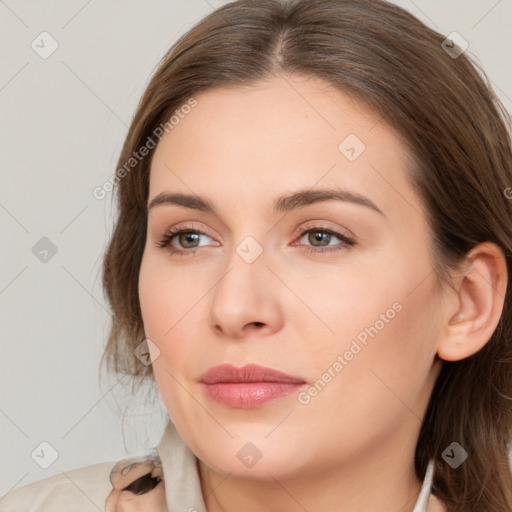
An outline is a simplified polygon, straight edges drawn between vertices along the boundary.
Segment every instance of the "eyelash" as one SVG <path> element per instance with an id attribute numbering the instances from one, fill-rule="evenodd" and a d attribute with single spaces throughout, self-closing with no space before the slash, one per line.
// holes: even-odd
<path id="1" fill-rule="evenodd" d="M 356 241 L 340 233 L 328 228 L 318 226 L 316 227 L 299 228 L 299 238 L 302 238 L 303 235 L 310 232 L 320 232 L 335 236 L 340 239 L 343 243 L 332 247 L 326 246 L 323 248 L 311 246 L 302 246 L 307 252 L 315 254 L 337 252 L 347 247 L 356 246 Z M 184 228 L 171 228 L 166 232 L 156 244 L 159 247 L 168 250 L 171 254 L 175 254 L 184 256 L 189 255 L 194 255 L 199 247 L 192 249 L 177 250 L 169 245 L 175 237 L 183 233 L 200 234 L 209 237 L 209 235 L 203 231 L 198 229 Z"/>

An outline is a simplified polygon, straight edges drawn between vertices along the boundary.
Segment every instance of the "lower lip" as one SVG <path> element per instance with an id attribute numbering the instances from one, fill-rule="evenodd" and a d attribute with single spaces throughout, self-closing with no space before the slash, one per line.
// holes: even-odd
<path id="1" fill-rule="evenodd" d="M 249 383 L 226 383 L 204 384 L 207 396 L 213 400 L 221 404 L 229 407 L 246 409 L 259 407 L 272 400 L 286 396 L 296 391 L 306 384 L 304 383 L 258 382 L 253 382 Z"/>

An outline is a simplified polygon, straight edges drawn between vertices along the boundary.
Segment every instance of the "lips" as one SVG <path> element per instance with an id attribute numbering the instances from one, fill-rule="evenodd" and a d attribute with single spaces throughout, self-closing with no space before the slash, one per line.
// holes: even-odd
<path id="1" fill-rule="evenodd" d="M 270 368 L 252 364 L 247 365 L 241 368 L 237 368 L 229 364 L 222 364 L 211 368 L 201 376 L 200 380 L 206 384 L 225 383 L 243 383 L 266 382 L 299 384 L 306 383 L 304 379 L 292 376 Z"/>
<path id="2" fill-rule="evenodd" d="M 208 398 L 220 404 L 231 408 L 246 409 L 260 407 L 270 401 L 284 397 L 296 391 L 306 384 L 305 380 L 270 368 L 252 364 L 239 368 L 226 364 L 211 368 L 201 376 L 201 382 L 205 393 Z"/>

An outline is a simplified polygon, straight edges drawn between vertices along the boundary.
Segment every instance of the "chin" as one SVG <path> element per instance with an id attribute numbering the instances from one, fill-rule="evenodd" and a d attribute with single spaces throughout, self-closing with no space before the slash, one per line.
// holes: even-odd
<path id="1" fill-rule="evenodd" d="M 253 479 L 265 481 L 288 478 L 305 468 L 306 462 L 304 447 L 293 442 L 285 443 L 277 436 L 273 439 L 262 436 L 226 438 L 223 443 L 216 439 L 204 444 L 204 436 L 198 443 L 194 443 L 193 451 L 200 460 L 210 468 L 217 472 L 225 475 L 230 474 L 230 478 Z"/>

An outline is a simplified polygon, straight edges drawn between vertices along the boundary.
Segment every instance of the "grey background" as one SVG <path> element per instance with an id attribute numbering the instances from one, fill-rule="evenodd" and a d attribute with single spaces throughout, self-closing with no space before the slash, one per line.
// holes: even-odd
<path id="1" fill-rule="evenodd" d="M 147 404 L 144 397 L 128 402 L 125 387 L 115 379 L 100 386 L 97 372 L 109 319 L 100 284 L 101 257 L 112 228 L 111 193 L 103 200 L 94 199 L 92 192 L 112 175 L 134 109 L 159 59 L 173 42 L 202 17 L 225 2 L 209 0 L 155 0 L 151 2 L 111 0 L 53 0 L 48 2 L 0 0 L 1 68 L 0 72 L 1 144 L 0 222 L 2 241 L 0 279 L 1 356 L 0 361 L 0 496 L 21 485 L 76 467 L 120 458 L 129 453 L 157 444 L 165 422 L 165 410 L 160 400 Z M 506 108 L 512 112 L 512 87 L 510 22 L 512 18 L 512 0 L 406 0 L 396 2 L 445 35 L 457 30 L 469 43 L 468 53 L 475 55 L 485 68 Z M 32 49 L 31 44 L 45 30 L 58 42 L 58 49 L 45 60 Z M 46 263 L 37 258 L 32 249 L 45 236 L 58 250 Z M 35 449 L 41 463 L 50 462 L 53 451 L 40 442 L 50 443 L 59 457 L 45 470 L 30 457 Z"/>

